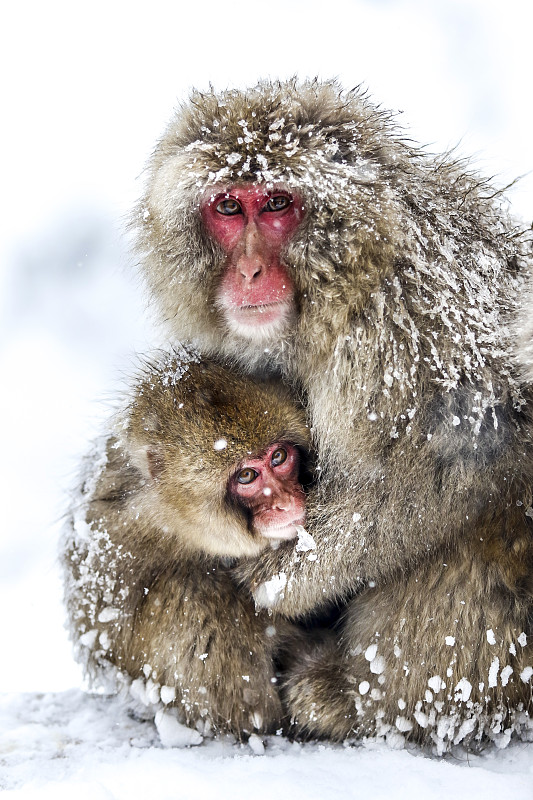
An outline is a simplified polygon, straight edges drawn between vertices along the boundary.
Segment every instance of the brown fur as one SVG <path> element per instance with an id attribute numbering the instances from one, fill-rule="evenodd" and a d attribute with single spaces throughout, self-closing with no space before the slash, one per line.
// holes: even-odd
<path id="1" fill-rule="evenodd" d="M 231 559 L 260 553 L 269 543 L 255 533 L 246 510 L 231 503 L 227 493 L 228 478 L 241 459 L 276 442 L 288 441 L 305 449 L 309 434 L 301 413 L 278 384 L 261 385 L 232 373 L 184 349 L 147 367 L 125 412 L 119 416 L 100 457 L 92 456 L 79 501 L 68 524 L 63 549 L 67 603 L 78 654 L 94 683 L 101 683 L 107 671 L 127 685 L 156 707 L 162 703 L 178 707 L 182 721 L 238 735 L 255 730 L 270 731 L 282 724 L 282 713 L 276 685 L 275 658 L 284 640 L 296 634 L 296 627 L 263 611 L 257 612 L 249 593 L 238 589 L 232 577 Z M 221 450 L 213 446 L 223 438 L 226 444 Z"/>
<path id="2" fill-rule="evenodd" d="M 444 744 L 519 728 L 520 710 L 531 713 L 531 647 L 515 643 L 522 633 L 532 636 L 533 548 L 531 497 L 533 470 L 531 392 L 514 369 L 512 327 L 531 261 L 531 247 L 506 212 L 501 196 L 464 166 L 445 156 L 432 158 L 403 139 L 392 118 L 357 91 L 344 93 L 334 82 L 262 83 L 248 91 L 195 93 L 167 127 L 149 166 L 146 192 L 134 216 L 144 271 L 151 292 L 175 336 L 194 339 L 203 352 L 221 354 L 260 376 L 276 371 L 304 398 L 322 477 L 309 499 L 309 528 L 317 542 L 317 560 L 309 560 L 288 544 L 260 555 L 243 574 L 261 600 L 263 583 L 278 574 L 287 582 L 275 608 L 291 618 L 315 610 L 327 600 L 351 598 L 339 645 L 323 670 L 319 654 L 305 659 L 288 680 L 288 701 L 297 729 L 334 738 L 396 731 L 400 700 L 408 722 L 398 724 L 410 737 Z M 296 288 L 298 322 L 273 341 L 243 339 L 229 331 L 213 301 L 225 258 L 203 230 L 198 207 L 212 186 L 257 182 L 299 193 L 307 215 L 282 257 Z M 382 684 L 359 653 L 377 639 L 386 659 Z M 435 702 L 426 700 L 428 680 L 438 673 L 447 684 Z M 473 685 L 472 701 L 456 699 L 452 685 L 463 677 Z M 486 688 L 495 654 L 500 659 L 497 686 Z M 380 697 L 358 692 L 362 680 L 379 685 Z M 504 686 L 500 672 L 507 664 L 514 669 Z M 498 644 L 488 646 L 486 628 L 492 627 Z M 456 637 L 454 646 L 442 644 L 448 634 Z"/>

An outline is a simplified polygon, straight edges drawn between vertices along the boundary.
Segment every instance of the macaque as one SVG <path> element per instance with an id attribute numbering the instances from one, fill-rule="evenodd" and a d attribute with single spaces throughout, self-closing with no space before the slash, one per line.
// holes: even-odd
<path id="1" fill-rule="evenodd" d="M 271 731 L 282 725 L 283 715 L 276 685 L 276 658 L 285 641 L 294 643 L 299 635 L 295 625 L 256 610 L 250 594 L 241 590 L 232 578 L 232 566 L 238 558 L 253 556 L 300 533 L 305 538 L 305 495 L 302 481 L 309 481 L 310 474 L 305 456 L 310 439 L 303 414 L 277 381 L 262 385 L 197 356 L 191 349 L 181 348 L 149 365 L 135 386 L 127 409 L 119 415 L 83 482 L 80 500 L 68 524 L 62 555 L 66 576 L 66 598 L 77 651 L 93 684 L 104 683 L 108 673 L 154 710 L 173 708 L 180 722 L 217 732 L 230 732 L 240 737 L 249 733 Z"/>
<path id="2" fill-rule="evenodd" d="M 525 725 L 532 710 L 533 636 L 533 468 L 531 388 L 514 356 L 517 307 L 527 288 L 532 259 L 529 239 L 507 214 L 501 194 L 450 156 L 430 156 L 403 137 L 392 116 L 356 90 L 344 93 L 335 82 L 265 82 L 247 91 L 194 92 L 163 133 L 149 165 L 146 189 L 133 218 L 146 283 L 174 337 L 193 341 L 204 355 L 221 358 L 258 377 L 278 376 L 304 406 L 312 433 L 318 476 L 307 497 L 306 527 L 317 544 L 312 559 L 298 551 L 293 538 L 241 562 L 238 573 L 257 601 L 292 620 L 317 612 L 330 601 L 347 604 L 337 641 L 294 656 L 285 677 L 284 697 L 297 734 L 335 739 L 372 735 L 418 740 L 443 752 L 452 745 L 492 738 L 504 743 Z"/>

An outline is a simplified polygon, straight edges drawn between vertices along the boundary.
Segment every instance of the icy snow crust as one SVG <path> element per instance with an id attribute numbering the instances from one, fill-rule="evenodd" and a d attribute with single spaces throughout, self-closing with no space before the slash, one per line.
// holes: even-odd
<path id="1" fill-rule="evenodd" d="M 304 800 L 353 797 L 369 797 L 385 800 L 426 798 L 448 800 L 452 797 L 486 800 L 508 797 L 514 800 L 530 800 L 533 781 L 533 744 L 513 743 L 503 752 L 490 747 L 477 756 L 460 750 L 443 759 L 427 757 L 417 748 L 395 752 L 382 743 L 367 742 L 362 746 L 292 743 L 283 737 L 271 736 L 262 741 L 257 737 L 247 744 L 238 744 L 229 737 L 204 742 L 200 747 L 176 750 L 162 747 L 154 725 L 133 715 L 118 697 L 96 696 L 75 689 L 65 693 L 0 695 L 0 789 L 6 798 L 26 800 L 134 800 L 185 798 L 189 800 L 233 800 L 244 792 L 255 800 L 271 800 L 276 793 Z"/>

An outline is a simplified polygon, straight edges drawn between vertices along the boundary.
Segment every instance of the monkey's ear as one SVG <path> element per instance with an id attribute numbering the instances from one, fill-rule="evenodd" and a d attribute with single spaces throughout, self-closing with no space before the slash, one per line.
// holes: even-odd
<path id="1" fill-rule="evenodd" d="M 155 445 L 151 444 L 144 444 L 132 449 L 131 455 L 133 463 L 140 471 L 146 479 L 153 479 L 159 477 L 163 470 L 164 462 L 162 450 Z"/>

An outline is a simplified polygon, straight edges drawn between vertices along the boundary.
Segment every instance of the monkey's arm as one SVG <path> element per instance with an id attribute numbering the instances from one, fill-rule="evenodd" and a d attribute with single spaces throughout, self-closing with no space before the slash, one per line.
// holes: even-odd
<path id="1" fill-rule="evenodd" d="M 174 696 L 174 704 L 182 711 L 187 724 L 194 725 L 201 719 L 216 731 L 230 731 L 239 736 L 244 732 L 276 730 L 281 724 L 282 714 L 276 686 L 274 656 L 279 636 L 272 618 L 265 612 L 256 613 L 252 602 L 231 580 L 225 568 L 200 560 L 184 561 L 155 578 L 135 611 L 132 633 L 126 651 L 126 663 L 142 677 L 148 668 L 153 682 L 166 687 L 167 695 Z M 280 619 L 281 628 L 287 624 Z"/>
<path id="2" fill-rule="evenodd" d="M 301 552 L 293 542 L 284 543 L 277 550 L 264 552 L 256 559 L 244 562 L 237 569 L 238 577 L 250 586 L 258 607 L 272 608 L 290 616 L 297 616 L 336 599 L 342 599 L 361 586 L 396 572 L 399 564 L 418 559 L 451 534 L 450 518 L 443 509 L 443 518 L 437 518 L 437 499 L 432 492 L 406 493 L 404 502 L 399 505 L 388 495 L 383 483 L 373 481 L 356 490 L 328 493 L 328 485 L 322 485 L 309 496 L 306 529 L 313 537 L 317 548 Z M 419 515 L 418 508 L 435 509 Z M 462 523 L 456 514 L 457 527 Z"/>
<path id="3" fill-rule="evenodd" d="M 454 424 L 437 426 L 432 439 L 419 435 L 416 448 L 397 439 L 391 447 L 386 460 L 377 467 L 342 477 L 326 476 L 308 497 L 306 527 L 316 541 L 316 550 L 300 553 L 293 543 L 284 544 L 278 550 L 265 552 L 255 561 L 248 561 L 240 570 L 240 576 L 251 588 L 258 606 L 275 608 L 285 614 L 297 616 L 335 598 L 342 598 L 359 587 L 382 581 L 429 558 L 436 550 L 449 549 L 471 537 L 475 539 L 500 536 L 509 509 L 520 504 L 522 527 L 515 532 L 518 537 L 524 535 L 528 522 L 524 513 L 530 504 L 530 488 L 525 477 L 531 469 L 531 449 L 527 439 L 527 428 L 510 422 L 511 411 L 498 411 L 499 425 L 496 429 L 492 422 L 482 429 L 474 442 L 470 431 L 457 431 Z"/>

